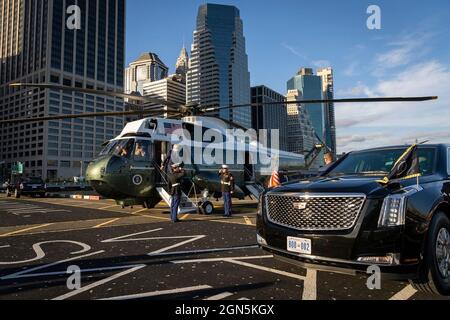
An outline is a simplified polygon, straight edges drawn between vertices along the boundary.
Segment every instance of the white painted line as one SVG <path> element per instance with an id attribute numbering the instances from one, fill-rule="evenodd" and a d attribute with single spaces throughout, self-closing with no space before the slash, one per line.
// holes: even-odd
<path id="1" fill-rule="evenodd" d="M 93 283 L 76 290 L 67 293 L 63 295 L 57 297 L 51 300 L 64 300 L 90 290 L 94 288 L 114 280 L 123 276 L 129 274 L 138 270 L 146 266 L 144 265 L 140 265 L 133 268 L 124 271 L 104 279 Z"/>
<path id="2" fill-rule="evenodd" d="M 232 259 L 224 259 L 224 261 L 243 266 L 263 271 L 265 271 L 281 275 L 288 277 L 293 278 L 304 281 L 306 278 L 303 276 L 275 269 L 253 264 L 247 263 L 245 262 Z"/>
<path id="3" fill-rule="evenodd" d="M 250 299 L 243 297 L 245 298 L 241 298 L 237 300 L 239 301 L 249 301 Z"/>
<path id="4" fill-rule="evenodd" d="M 119 207 L 119 205 L 111 205 L 97 209 L 100 210 L 104 210 L 109 209 L 115 207 Z"/>
<path id="5" fill-rule="evenodd" d="M 43 269 L 57 265 L 68 262 L 95 255 L 105 252 L 104 250 L 100 250 L 100 251 L 95 252 L 75 257 L 62 260 L 58 261 L 48 264 L 28 269 L 23 270 L 16 273 L 1 277 L 0 280 L 2 280 L 11 279 L 23 274 L 29 273 L 34 271 Z"/>
<path id="6" fill-rule="evenodd" d="M 116 242 L 133 241 L 140 241 L 150 239 L 148 238 L 139 238 L 135 239 L 131 238 L 132 239 L 124 239 L 127 238 L 132 237 L 138 235 L 155 232 L 163 230 L 163 228 L 157 228 L 159 229 L 155 229 L 141 232 L 127 235 L 122 236 L 105 240 L 102 241 L 102 243 Z"/>
<path id="7" fill-rule="evenodd" d="M 227 292 L 223 292 L 225 293 L 218 294 L 205 299 L 203 300 L 211 301 L 215 301 L 224 299 L 233 295 L 233 293 Z"/>
<path id="8" fill-rule="evenodd" d="M 316 289 L 317 283 L 317 271 L 312 269 L 307 269 L 306 279 L 304 281 L 303 285 L 303 289 L 302 300 L 317 300 L 317 287 Z"/>
<path id="9" fill-rule="evenodd" d="M 255 246 L 246 246 L 236 247 L 222 248 L 208 249 L 184 251 L 169 252 L 151 255 L 154 256 L 166 256 L 185 255 L 193 254 L 208 253 L 221 252 L 230 251 L 234 251 L 248 249 L 252 249 L 260 247 L 257 245 L 253 245 Z"/>
<path id="10" fill-rule="evenodd" d="M 151 256 L 156 255 L 174 248 L 181 246 L 185 244 L 199 240 L 207 236 L 203 235 L 199 235 L 197 236 L 188 236 L 193 238 L 181 242 L 174 245 L 169 246 L 152 252 L 147 255 Z M 181 238 L 186 238 L 187 236 L 183 237 L 178 237 Z"/>
<path id="11" fill-rule="evenodd" d="M 176 264 L 200 263 L 211 262 L 215 262 L 233 260 L 253 260 L 258 259 L 273 258 L 273 256 L 271 255 L 265 255 L 261 256 L 243 256 L 239 257 L 221 258 L 214 258 L 196 259 L 182 260 L 178 260 L 170 261 L 171 263 Z"/>
<path id="12" fill-rule="evenodd" d="M 0 246 L 0 248 L 7 248 L 11 246 L 9 245 L 3 245 L 5 246 Z"/>
<path id="13" fill-rule="evenodd" d="M 134 212 L 131 212 L 132 215 L 135 215 L 148 210 L 149 209 L 145 208 Z"/>
<path id="14" fill-rule="evenodd" d="M 116 297 L 101 299 L 102 300 L 127 300 L 144 298 L 157 296 L 173 294 L 189 292 L 210 289 L 212 289 L 212 287 L 208 285 L 200 285 L 198 286 L 188 287 L 169 290 L 157 291 L 150 292 L 137 294 L 120 296 Z"/>
<path id="15" fill-rule="evenodd" d="M 100 228 L 107 225 L 115 222 L 121 219 L 122 218 L 118 218 L 114 219 L 107 221 L 103 223 L 101 223 L 93 227 L 94 228 Z"/>
<path id="16" fill-rule="evenodd" d="M 391 300 L 407 300 L 411 298 L 417 291 L 410 285 L 407 286 L 396 294 L 389 299 Z"/>
<path id="17" fill-rule="evenodd" d="M 133 267 L 140 266 L 141 265 L 126 265 L 124 266 L 115 266 L 98 268 L 84 269 L 80 269 L 81 273 L 102 272 L 106 271 L 110 271 L 133 268 Z M 62 275 L 66 275 L 67 271 L 65 269 L 64 271 L 60 271 L 43 273 L 37 273 L 21 275 L 17 276 L 13 278 L 8 278 L 10 279 L 31 278 L 38 277 L 53 276 Z"/>

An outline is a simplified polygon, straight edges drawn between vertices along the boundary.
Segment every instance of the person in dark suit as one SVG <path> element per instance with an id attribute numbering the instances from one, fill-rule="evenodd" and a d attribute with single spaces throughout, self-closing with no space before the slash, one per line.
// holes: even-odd
<path id="1" fill-rule="evenodd" d="M 182 164 L 173 164 L 171 167 L 172 169 L 168 176 L 169 192 L 171 196 L 171 220 L 173 223 L 178 222 L 178 212 L 181 201 L 182 193 L 181 185 L 183 179 L 185 175 L 185 172 L 181 165 Z"/>

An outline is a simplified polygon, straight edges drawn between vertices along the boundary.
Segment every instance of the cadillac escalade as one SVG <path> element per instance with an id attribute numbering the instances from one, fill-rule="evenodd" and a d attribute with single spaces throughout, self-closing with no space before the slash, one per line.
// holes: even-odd
<path id="1" fill-rule="evenodd" d="M 386 185 L 380 182 L 390 171 L 399 157 L 405 152 L 405 146 L 386 147 L 349 153 L 332 165 L 321 175 L 310 179 L 292 182 L 267 191 L 261 195 L 257 218 L 257 238 L 260 246 L 280 259 L 309 268 L 354 274 L 367 271 L 368 267 L 375 265 L 379 267 L 384 277 L 410 281 L 417 290 L 450 296 L 450 145 L 439 144 L 435 145 L 420 145 L 417 151 L 421 177 L 401 180 Z"/>

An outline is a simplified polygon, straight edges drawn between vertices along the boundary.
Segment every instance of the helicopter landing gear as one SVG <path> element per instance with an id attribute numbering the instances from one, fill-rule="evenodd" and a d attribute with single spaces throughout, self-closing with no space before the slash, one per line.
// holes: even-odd
<path id="1" fill-rule="evenodd" d="M 200 214 L 207 215 L 212 215 L 214 212 L 214 205 L 209 201 L 204 201 L 206 202 L 201 202 L 198 204 L 199 212 Z"/>

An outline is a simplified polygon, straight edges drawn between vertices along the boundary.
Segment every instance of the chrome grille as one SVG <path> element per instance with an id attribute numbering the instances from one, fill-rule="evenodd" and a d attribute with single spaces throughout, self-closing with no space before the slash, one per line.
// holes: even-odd
<path id="1" fill-rule="evenodd" d="M 325 231 L 348 230 L 353 228 L 358 218 L 365 200 L 365 195 L 318 195 L 290 194 L 286 195 L 268 194 L 265 200 L 266 210 L 269 221 L 276 224 L 299 230 L 312 231 Z"/>

